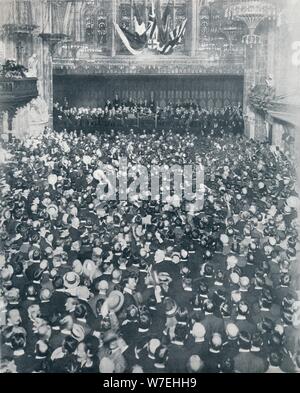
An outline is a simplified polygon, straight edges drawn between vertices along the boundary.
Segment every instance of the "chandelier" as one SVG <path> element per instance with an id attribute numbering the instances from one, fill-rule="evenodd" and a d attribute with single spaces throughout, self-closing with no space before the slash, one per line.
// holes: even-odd
<path id="1" fill-rule="evenodd" d="M 226 17 L 232 20 L 238 20 L 244 22 L 249 30 L 249 34 L 245 35 L 242 41 L 251 47 L 259 43 L 260 43 L 260 37 L 255 34 L 256 29 L 260 23 L 264 20 L 275 20 L 277 15 L 277 10 L 275 6 L 267 2 L 258 0 L 246 0 L 228 7 L 225 12 Z"/>

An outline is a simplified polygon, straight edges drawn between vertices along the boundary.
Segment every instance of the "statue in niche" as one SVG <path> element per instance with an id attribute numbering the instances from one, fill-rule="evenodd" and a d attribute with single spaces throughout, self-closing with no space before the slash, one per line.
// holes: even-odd
<path id="1" fill-rule="evenodd" d="M 99 16 L 97 19 L 97 40 L 99 45 L 103 45 L 106 44 L 107 38 L 107 27 L 106 18 L 103 16 Z"/>
<path id="2" fill-rule="evenodd" d="M 47 104 L 46 104 L 45 100 L 39 96 L 36 99 L 32 100 L 29 104 L 29 115 L 30 123 L 36 124 L 39 123 L 47 123 L 49 119 L 48 108 Z"/>
<path id="3" fill-rule="evenodd" d="M 28 71 L 26 72 L 26 76 L 28 77 L 37 78 L 38 74 L 38 69 L 37 71 L 38 63 L 38 59 L 37 54 L 34 53 L 29 59 L 28 62 Z"/>

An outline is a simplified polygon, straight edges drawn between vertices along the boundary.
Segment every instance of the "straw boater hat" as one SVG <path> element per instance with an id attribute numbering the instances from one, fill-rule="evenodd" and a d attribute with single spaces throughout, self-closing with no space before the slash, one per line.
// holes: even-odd
<path id="1" fill-rule="evenodd" d="M 110 293 L 108 298 L 106 300 L 106 304 L 109 310 L 115 312 L 116 312 L 120 311 L 124 303 L 124 295 L 120 292 L 121 291 L 115 290 Z"/>
<path id="2" fill-rule="evenodd" d="M 78 274 L 74 272 L 68 272 L 63 276 L 64 286 L 69 289 L 71 288 L 75 288 L 79 285 L 80 281 L 80 278 Z"/>

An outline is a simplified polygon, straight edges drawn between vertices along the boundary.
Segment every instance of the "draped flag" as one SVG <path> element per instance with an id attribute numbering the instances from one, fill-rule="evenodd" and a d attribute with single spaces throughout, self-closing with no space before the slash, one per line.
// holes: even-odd
<path id="1" fill-rule="evenodd" d="M 146 46 L 147 40 L 144 40 L 144 37 L 139 35 L 137 32 L 133 33 L 128 30 L 125 28 L 121 27 L 116 23 L 114 23 L 115 29 L 123 43 L 128 50 L 128 51 L 134 55 L 137 55 L 142 53 Z"/>
<path id="2" fill-rule="evenodd" d="M 185 34 L 186 28 L 187 19 L 184 19 L 181 24 L 177 26 L 174 30 L 169 32 L 168 37 L 166 41 L 163 45 L 159 45 L 158 50 L 160 53 L 165 55 L 168 54 L 172 53 L 175 47 L 181 43 Z"/>
<path id="3" fill-rule="evenodd" d="M 187 20 L 182 21 L 182 23 L 172 30 L 171 27 L 171 1 L 169 1 L 162 15 L 161 14 L 160 3 L 155 5 L 153 0 L 151 2 L 151 10 L 149 14 L 149 21 L 147 27 L 141 16 L 138 8 L 134 2 L 133 7 L 133 18 L 134 30 L 133 32 L 124 27 L 122 27 L 116 23 L 114 25 L 117 33 L 125 46 L 131 54 L 136 55 L 142 54 L 146 48 L 164 55 L 172 53 L 175 47 L 181 43 L 185 33 Z"/>
<path id="4" fill-rule="evenodd" d="M 169 1 L 163 13 L 162 18 L 161 15 L 160 6 L 158 3 L 158 8 L 157 12 L 158 18 L 157 16 L 158 34 L 158 40 L 161 46 L 166 44 L 168 41 L 169 37 L 170 23 L 171 9 L 170 4 L 170 0 Z"/>
<path id="5" fill-rule="evenodd" d="M 134 11 L 134 25 L 135 31 L 139 36 L 143 36 L 146 32 L 146 26 L 141 17 L 138 9 L 135 3 L 134 3 L 133 7 Z"/>
<path id="6" fill-rule="evenodd" d="M 158 30 L 156 13 L 155 11 L 154 0 L 152 0 L 151 5 L 151 12 L 148 17 L 149 19 L 149 24 L 147 29 L 148 41 L 148 45 L 149 49 L 156 49 L 157 47 L 157 30 Z M 149 47 L 149 45 L 152 45 L 152 47 Z"/>

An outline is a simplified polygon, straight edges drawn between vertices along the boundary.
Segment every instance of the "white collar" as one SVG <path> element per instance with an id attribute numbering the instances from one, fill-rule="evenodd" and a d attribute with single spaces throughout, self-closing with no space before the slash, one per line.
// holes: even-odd
<path id="1" fill-rule="evenodd" d="M 165 365 L 163 364 L 158 363 L 154 363 L 154 367 L 160 369 L 164 369 L 165 367 Z"/>
<path id="2" fill-rule="evenodd" d="M 81 367 L 85 367 L 87 368 L 92 367 L 93 363 L 90 359 L 86 359 L 88 360 L 80 361 L 79 362 Z"/>
<path id="3" fill-rule="evenodd" d="M 25 353 L 23 349 L 18 349 L 20 350 L 15 350 L 13 353 L 14 356 L 19 357 L 24 355 Z"/>
<path id="4" fill-rule="evenodd" d="M 211 348 L 210 347 L 209 352 L 214 353 L 220 353 L 220 350 L 215 350 Z"/>
<path id="5" fill-rule="evenodd" d="M 281 370 L 280 367 L 276 366 L 274 366 L 270 365 L 268 369 L 268 371 L 271 370 L 277 370 L 275 371 Z"/>
<path id="6" fill-rule="evenodd" d="M 173 343 L 172 344 L 180 346 L 183 346 L 184 344 L 185 343 L 175 340 L 171 342 Z"/>
<path id="7" fill-rule="evenodd" d="M 138 332 L 142 333 L 150 331 L 148 330 L 150 329 L 146 329 L 138 328 Z"/>
<path id="8" fill-rule="evenodd" d="M 128 293 L 132 295 L 133 294 L 133 290 L 127 287 L 125 287 L 123 291 L 124 293 Z"/>
<path id="9" fill-rule="evenodd" d="M 67 329 L 62 329 L 61 332 L 62 334 L 67 335 L 71 335 L 71 331 Z"/>
<path id="10" fill-rule="evenodd" d="M 260 308 L 260 311 L 269 312 L 270 310 L 271 309 L 263 308 L 264 307 Z"/>
<path id="11" fill-rule="evenodd" d="M 195 343 L 201 343 L 205 341 L 204 337 L 202 338 L 195 338 Z"/>

